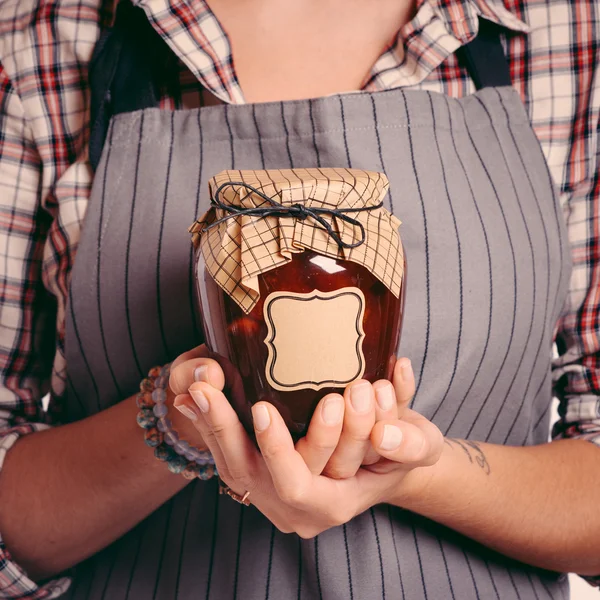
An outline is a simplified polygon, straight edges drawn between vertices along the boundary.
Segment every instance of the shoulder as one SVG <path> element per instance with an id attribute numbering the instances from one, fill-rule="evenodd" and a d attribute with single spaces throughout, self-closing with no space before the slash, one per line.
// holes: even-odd
<path id="1" fill-rule="evenodd" d="M 47 70 L 58 77 L 69 68 L 73 69 L 84 70 L 91 57 L 94 46 L 100 34 L 100 28 L 107 12 L 111 10 L 115 0 L 0 0 L 0 60 L 18 93 L 26 96 L 33 79 L 38 77 Z M 66 84 L 59 79 L 56 84 Z"/>
<path id="2" fill-rule="evenodd" d="M 114 9 L 115 4 L 119 0 L 0 0 L 0 31 L 9 35 L 11 31 L 22 32 L 44 23 L 63 21 L 82 22 L 95 22 L 96 24 Z"/>
<path id="3" fill-rule="evenodd" d="M 0 0 L 0 67 L 19 101 L 23 118 L 29 125 L 28 131 L 39 148 L 43 159 L 49 165 L 64 162 L 66 156 L 71 157 L 81 145 L 88 116 L 88 65 L 108 12 L 116 0 Z"/>
<path id="4" fill-rule="evenodd" d="M 590 0 L 548 0 L 541 2 L 534 0 L 525 0 L 518 4 L 520 13 L 529 26 L 531 31 L 532 37 L 537 38 L 538 45 L 551 46 L 556 53 L 566 52 L 575 46 L 595 46 L 600 36 L 600 3 Z"/>

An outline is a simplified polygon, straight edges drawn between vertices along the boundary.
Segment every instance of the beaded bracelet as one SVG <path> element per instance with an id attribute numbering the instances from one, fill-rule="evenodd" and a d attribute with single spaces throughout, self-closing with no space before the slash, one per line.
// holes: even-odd
<path id="1" fill-rule="evenodd" d="M 153 448 L 155 457 L 166 463 L 169 470 L 174 473 L 181 474 L 188 479 L 199 478 L 203 480 L 207 480 L 218 474 L 211 454 L 193 447 L 185 440 L 180 440 L 176 431 L 172 429 L 171 421 L 167 418 L 168 410 L 166 403 L 166 389 L 169 381 L 170 365 L 164 367 L 155 367 L 150 370 L 147 377 L 140 384 L 140 391 L 136 397 L 136 405 L 140 410 L 137 415 L 137 422 L 145 431 L 144 437 L 146 445 Z"/>

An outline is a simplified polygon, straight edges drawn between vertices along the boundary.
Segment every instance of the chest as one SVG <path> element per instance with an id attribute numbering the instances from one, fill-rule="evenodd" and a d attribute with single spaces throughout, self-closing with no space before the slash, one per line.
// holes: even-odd
<path id="1" fill-rule="evenodd" d="M 360 89 L 367 79 L 372 68 L 386 47 L 393 43 L 399 31 L 412 17 L 414 0 L 370 2 L 366 0 L 353 0 L 349 2 L 304 0 L 292 3 L 283 3 L 276 0 L 261 0 L 257 2 L 212 0 L 209 5 L 229 38 L 236 72 L 247 102 L 256 102 L 307 98 Z"/>
<path id="2" fill-rule="evenodd" d="M 454 436 L 520 444 L 543 439 L 545 406 L 536 397 L 548 398 L 550 347 L 554 325 L 566 284 L 566 247 L 553 191 L 539 146 L 516 94 L 507 88 L 486 90 L 463 101 L 421 92 L 394 91 L 329 97 L 313 101 L 216 106 L 195 111 L 163 111 L 154 109 L 118 116 L 113 122 L 94 184 L 85 226 L 72 275 L 66 337 L 72 418 L 91 413 L 132 393 L 150 365 L 163 364 L 201 341 L 198 315 L 195 308 L 191 245 L 185 229 L 208 208 L 207 180 L 222 169 L 280 169 L 334 165 L 386 172 L 392 188 L 385 205 L 403 221 L 401 233 L 408 260 L 408 280 L 401 352 L 414 362 L 419 383 L 414 407 Z"/>

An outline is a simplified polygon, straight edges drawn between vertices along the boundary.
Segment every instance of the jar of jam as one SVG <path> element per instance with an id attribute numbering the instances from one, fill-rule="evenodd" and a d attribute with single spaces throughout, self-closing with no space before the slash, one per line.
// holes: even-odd
<path id="1" fill-rule="evenodd" d="M 391 377 L 400 340 L 406 267 L 398 229 L 400 222 L 382 206 L 388 183 L 384 174 L 351 169 L 297 169 L 270 171 L 224 171 L 210 181 L 211 209 L 191 227 L 195 246 L 195 270 L 198 303 L 208 349 L 224 369 L 228 386 L 226 393 L 249 434 L 253 432 L 250 405 L 265 399 L 278 409 L 295 439 L 304 434 L 317 403 L 329 392 L 341 392 L 351 382 L 361 378 L 371 381 Z"/>

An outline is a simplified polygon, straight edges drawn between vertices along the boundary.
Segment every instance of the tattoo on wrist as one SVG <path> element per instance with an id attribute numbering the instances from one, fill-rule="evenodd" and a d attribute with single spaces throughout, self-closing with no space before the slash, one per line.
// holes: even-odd
<path id="1" fill-rule="evenodd" d="M 468 440 L 462 440 L 450 438 L 445 438 L 445 443 L 453 448 L 458 447 L 465 453 L 471 463 L 477 464 L 488 476 L 491 472 L 491 468 L 486 456 L 480 445 L 476 442 Z"/>

